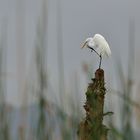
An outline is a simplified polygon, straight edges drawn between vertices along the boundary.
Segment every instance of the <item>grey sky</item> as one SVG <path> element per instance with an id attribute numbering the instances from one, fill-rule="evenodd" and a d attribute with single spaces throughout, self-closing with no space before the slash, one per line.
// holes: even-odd
<path id="1" fill-rule="evenodd" d="M 81 63 L 84 61 L 93 61 L 95 70 L 97 67 L 97 59 L 96 55 L 92 54 L 87 50 L 81 50 L 80 47 L 81 44 L 87 37 L 92 36 L 96 33 L 100 33 L 105 36 L 109 43 L 112 51 L 112 58 L 104 61 L 103 67 L 106 71 L 109 80 L 111 80 L 114 72 L 113 66 L 114 66 L 113 62 L 116 58 L 117 55 L 121 56 L 122 62 L 125 65 L 127 62 L 127 55 L 129 23 L 130 18 L 133 18 L 135 22 L 136 34 L 136 42 L 137 54 L 139 54 L 139 48 L 140 16 L 139 17 L 140 9 L 140 1 L 136 0 L 131 1 L 129 0 L 108 0 L 104 1 L 98 0 L 62 0 L 62 10 L 61 8 L 62 16 L 62 24 L 63 40 L 64 64 L 65 76 L 69 79 L 73 72 L 77 71 L 81 77 Z M 7 77 L 8 81 L 8 85 L 7 98 L 9 102 L 15 104 L 19 104 L 21 101 L 20 97 L 17 93 L 18 82 L 17 73 L 17 55 L 16 45 L 17 41 L 16 30 L 17 15 L 16 6 L 17 0 L 0 0 L 0 22 L 1 28 L 5 18 L 8 23 L 8 40 L 7 38 L 8 55 L 7 59 L 8 63 Z M 18 0 L 23 2 L 25 6 L 21 5 L 23 8 L 24 17 L 25 21 L 23 25 L 24 25 L 24 44 L 22 45 L 26 51 L 25 55 L 26 57 L 24 58 L 26 63 L 25 72 L 23 72 L 23 77 L 28 77 L 29 73 L 30 66 L 32 62 L 33 48 L 35 43 L 36 37 L 36 28 L 39 16 L 41 12 L 41 0 Z M 49 0 L 48 25 L 48 64 L 48 69 L 49 75 L 51 82 L 55 80 L 55 85 L 58 85 L 57 58 L 57 51 L 56 53 L 57 41 L 56 35 L 57 27 L 57 0 Z M 21 11 L 19 7 L 19 16 Z"/>

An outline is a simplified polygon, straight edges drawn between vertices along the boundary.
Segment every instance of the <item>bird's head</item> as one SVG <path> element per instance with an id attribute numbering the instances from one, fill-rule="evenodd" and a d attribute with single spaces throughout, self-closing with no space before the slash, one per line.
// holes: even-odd
<path id="1" fill-rule="evenodd" d="M 89 47 L 93 47 L 94 45 L 94 43 L 93 38 L 90 37 L 89 39 L 88 37 L 82 45 L 81 48 Z"/>

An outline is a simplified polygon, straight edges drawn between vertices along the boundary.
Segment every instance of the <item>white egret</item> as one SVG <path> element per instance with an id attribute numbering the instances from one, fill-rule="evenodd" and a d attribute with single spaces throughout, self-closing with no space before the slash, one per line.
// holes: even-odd
<path id="1" fill-rule="evenodd" d="M 103 36 L 99 34 L 95 34 L 93 38 L 91 37 L 86 39 L 83 45 L 82 44 L 82 48 L 88 47 L 87 48 L 91 49 L 91 51 L 93 51 L 100 57 L 99 70 L 101 66 L 102 57 L 107 56 L 108 58 L 111 54 L 111 51 L 109 45 Z"/>

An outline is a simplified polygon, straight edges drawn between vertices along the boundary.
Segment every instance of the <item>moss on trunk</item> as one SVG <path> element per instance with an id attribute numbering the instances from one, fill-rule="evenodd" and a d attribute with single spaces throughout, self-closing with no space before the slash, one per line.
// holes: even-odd
<path id="1" fill-rule="evenodd" d="M 105 86 L 104 77 L 104 71 L 101 69 L 97 69 L 95 73 L 95 77 L 96 78 L 92 79 L 92 83 L 90 83 L 87 89 L 86 96 L 86 101 L 84 107 L 84 108 L 86 112 L 86 116 L 83 121 L 82 120 L 79 126 L 78 132 L 78 136 L 79 140 L 107 140 L 107 136 L 108 128 L 104 125 L 103 124 L 103 118 L 104 114 L 103 110 L 104 108 L 104 101 L 106 90 L 104 84 Z"/>

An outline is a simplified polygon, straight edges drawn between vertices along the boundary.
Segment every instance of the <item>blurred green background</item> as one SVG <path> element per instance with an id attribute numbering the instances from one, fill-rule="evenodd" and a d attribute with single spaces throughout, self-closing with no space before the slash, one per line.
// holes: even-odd
<path id="1" fill-rule="evenodd" d="M 86 38 L 92 36 L 96 33 L 102 34 L 108 40 L 112 53 L 111 58 L 103 60 L 103 68 L 105 72 L 105 79 L 107 91 L 105 103 L 105 111 L 114 111 L 114 116 L 105 117 L 104 123 L 110 128 L 108 140 L 139 140 L 140 134 L 140 78 L 139 74 L 140 66 L 139 62 L 140 46 L 139 38 L 140 30 L 139 26 L 140 22 L 139 10 L 140 1 L 136 0 L 119 0 L 115 1 L 109 0 L 105 1 L 97 0 L 25 0 L 0 0 L 0 140 L 77 140 L 77 131 L 79 122 L 86 116 L 83 107 L 85 100 L 85 94 L 88 84 L 98 66 L 98 57 L 89 51 L 80 49 L 81 44 L 85 41 Z"/>

